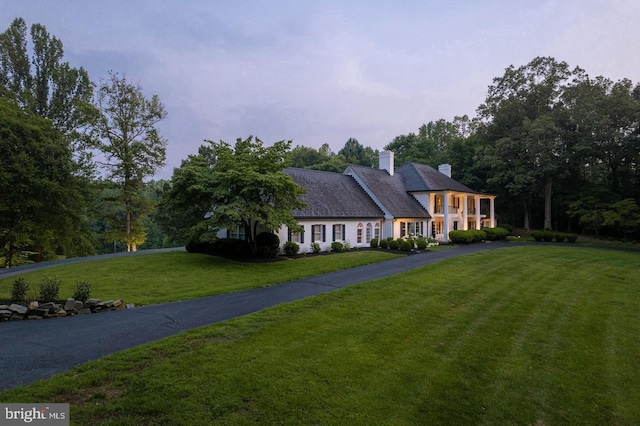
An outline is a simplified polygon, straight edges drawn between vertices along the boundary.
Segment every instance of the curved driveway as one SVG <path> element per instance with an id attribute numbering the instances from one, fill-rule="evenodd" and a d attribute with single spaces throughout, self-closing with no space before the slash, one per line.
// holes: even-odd
<path id="1" fill-rule="evenodd" d="M 486 243 L 459 247 L 441 251 L 421 253 L 378 263 L 329 273 L 269 287 L 184 301 L 146 306 L 128 310 L 112 311 L 96 314 L 44 320 L 30 320 L 0 323 L 0 333 L 2 344 L 0 351 L 0 391 L 33 382 L 57 374 L 84 363 L 115 352 L 150 342 L 188 330 L 256 312 L 269 307 L 342 288 L 355 284 L 389 276 L 446 259 L 477 252 L 517 245 L 513 243 Z"/>

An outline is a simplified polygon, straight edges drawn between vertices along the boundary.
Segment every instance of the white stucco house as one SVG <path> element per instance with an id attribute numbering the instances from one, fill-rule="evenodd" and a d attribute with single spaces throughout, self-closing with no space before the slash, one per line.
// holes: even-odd
<path id="1" fill-rule="evenodd" d="M 393 152 L 384 151 L 380 153 L 378 169 L 354 165 L 348 166 L 342 174 L 304 169 L 288 168 L 283 170 L 299 185 L 305 188 L 308 193 L 300 198 L 307 204 L 306 208 L 294 211 L 294 216 L 304 232 L 292 233 L 286 226 L 277 231 L 281 242 L 294 241 L 300 245 L 301 252 L 311 251 L 311 243 L 316 242 L 325 250 L 330 247 L 333 241 L 348 241 L 351 247 L 357 246 L 364 247 L 369 245 L 372 238 L 404 237 L 410 234 L 417 234 L 447 242 L 449 231 L 495 227 L 494 195 L 479 193 L 452 179 L 450 165 L 441 165 L 438 170 L 424 164 L 408 163 L 395 170 Z"/>

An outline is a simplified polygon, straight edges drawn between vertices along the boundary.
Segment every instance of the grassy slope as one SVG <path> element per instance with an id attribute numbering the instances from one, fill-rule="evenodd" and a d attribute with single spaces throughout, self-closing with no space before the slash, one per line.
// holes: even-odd
<path id="1" fill-rule="evenodd" d="M 239 262 L 212 256 L 182 252 L 173 252 L 123 257 L 54 267 L 46 270 L 32 272 L 22 275 L 30 286 L 36 284 L 46 277 L 58 278 L 61 282 L 60 297 L 64 299 L 72 296 L 75 283 L 82 280 L 90 281 L 92 285 L 91 296 L 102 300 L 119 299 L 138 304 L 150 304 L 182 300 L 266 286 L 323 273 L 391 259 L 397 255 L 380 251 L 356 251 L 335 256 L 319 256 L 296 260 L 265 263 L 253 263 Z M 11 295 L 11 286 L 16 277 L 11 277 L 0 280 L 0 300 L 9 300 Z"/>
<path id="2" fill-rule="evenodd" d="M 640 321 L 639 254 L 606 250 L 534 246 L 480 253 L 447 261 L 384 280 L 368 283 L 275 308 L 254 315 L 200 329 L 107 357 L 55 378 L 0 394 L 1 401 L 55 401 L 72 403 L 72 419 L 79 424 L 242 424 L 255 422 L 293 424 L 638 424 L 640 417 Z"/>

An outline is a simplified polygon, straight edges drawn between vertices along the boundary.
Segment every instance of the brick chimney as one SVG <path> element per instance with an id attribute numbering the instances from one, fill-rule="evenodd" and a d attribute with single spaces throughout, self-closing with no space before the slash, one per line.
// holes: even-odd
<path id="1" fill-rule="evenodd" d="M 392 177 L 394 174 L 394 153 L 391 151 L 381 151 L 379 154 L 379 170 L 386 170 Z"/>
<path id="2" fill-rule="evenodd" d="M 449 164 L 442 164 L 438 166 L 438 171 L 443 174 L 447 176 L 447 177 L 451 177 L 451 165 Z"/>

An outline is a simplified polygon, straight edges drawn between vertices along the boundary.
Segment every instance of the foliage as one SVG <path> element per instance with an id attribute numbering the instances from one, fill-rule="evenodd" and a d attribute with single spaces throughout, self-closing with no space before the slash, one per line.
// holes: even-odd
<path id="1" fill-rule="evenodd" d="M 41 301 L 46 302 L 55 302 L 59 301 L 60 280 L 55 278 L 44 278 L 39 284 L 40 293 L 40 297 Z"/>
<path id="2" fill-rule="evenodd" d="M 428 244 L 428 243 L 427 239 L 421 236 L 417 238 L 416 243 L 416 248 L 419 250 L 424 250 L 427 248 Z"/>
<path id="3" fill-rule="evenodd" d="M 331 251 L 333 252 L 340 253 L 345 251 L 345 248 L 342 242 L 338 241 L 335 241 L 331 243 Z"/>
<path id="4" fill-rule="evenodd" d="M 576 243 L 578 236 L 575 234 L 566 234 L 567 241 L 570 243 Z"/>
<path id="5" fill-rule="evenodd" d="M 30 27 L 31 46 L 28 45 L 27 26 L 23 18 L 16 18 L 5 32 L 0 35 L 0 97 L 14 100 L 22 110 L 49 120 L 53 126 L 63 134 L 75 155 L 76 166 L 81 167 L 84 173 L 91 174 L 90 154 L 87 148 L 87 128 L 95 118 L 96 112 L 91 103 L 93 95 L 93 86 L 85 69 L 71 67 L 68 62 L 63 62 L 64 51 L 62 41 L 48 33 L 44 25 L 35 23 Z"/>
<path id="6" fill-rule="evenodd" d="M 483 228 L 482 230 L 486 235 L 486 240 L 492 241 L 497 240 L 504 240 L 509 235 L 509 231 L 506 229 L 501 227 L 498 227 L 494 228 Z"/>
<path id="7" fill-rule="evenodd" d="M 142 244 L 147 236 L 144 221 L 151 208 L 141 195 L 145 185 L 143 180 L 154 175 L 157 170 L 165 164 L 167 143 L 160 135 L 157 129 L 158 123 L 168 115 L 156 94 L 148 99 L 143 94 L 141 86 L 132 84 L 123 76 L 110 72 L 109 77 L 101 82 L 97 92 L 96 107 L 100 113 L 94 125 L 96 140 L 94 147 L 100 151 L 105 158 L 101 164 L 115 184 L 117 191 L 111 199 L 119 204 L 121 214 L 117 213 L 111 217 L 112 221 L 119 224 L 111 233 L 111 238 L 125 242 L 128 251 L 135 251 L 138 245 Z"/>
<path id="8" fill-rule="evenodd" d="M 312 253 L 317 254 L 321 252 L 321 246 L 316 242 L 312 242 L 310 246 Z"/>
<path id="9" fill-rule="evenodd" d="M 223 141 L 217 142 L 209 141 L 210 146 L 206 149 L 211 170 L 203 196 L 207 196 L 212 210 L 209 217 L 203 220 L 210 229 L 236 228 L 239 224 L 244 227 L 252 253 L 257 253 L 256 237 L 259 227 L 274 231 L 285 225 L 294 230 L 300 228 L 293 216 L 293 210 L 302 208 L 306 205 L 297 198 L 306 192 L 281 170 L 287 166 L 287 154 L 292 141 L 279 141 L 266 148 L 260 139 L 251 136 L 244 140 L 238 139 L 234 147 Z"/>
<path id="10" fill-rule="evenodd" d="M 390 250 L 398 250 L 400 247 L 400 245 L 398 241 L 393 239 L 389 241 L 388 242 L 388 246 Z"/>
<path id="11" fill-rule="evenodd" d="M 409 252 L 412 250 L 413 246 L 414 245 L 410 242 L 412 241 L 404 240 L 400 246 L 400 250 L 407 252 Z"/>
<path id="12" fill-rule="evenodd" d="M 234 258 L 248 258 L 252 257 L 252 251 L 247 241 L 242 239 L 226 238 L 221 238 L 206 246 L 210 253 L 222 256 Z"/>
<path id="13" fill-rule="evenodd" d="M 11 266 L 13 256 L 24 250 L 30 250 L 37 253 L 36 260 L 40 260 L 48 253 L 62 252 L 72 254 L 76 252 L 92 253 L 91 242 L 85 237 L 89 234 L 83 193 L 84 179 L 75 175 L 72 154 L 67 141 L 57 129 L 53 128 L 50 121 L 19 109 L 14 103 L 0 98 L 0 252 L 5 251 L 5 266 Z"/>
<path id="14" fill-rule="evenodd" d="M 634 233 L 640 236 L 640 207 L 634 199 L 628 198 L 615 203 L 603 213 L 603 226 L 608 226 L 612 227 L 622 234 L 625 239 Z"/>
<path id="15" fill-rule="evenodd" d="M 388 249 L 389 247 L 389 241 L 386 239 L 382 239 L 380 242 L 380 247 L 383 249 Z"/>
<path id="16" fill-rule="evenodd" d="M 79 301 L 85 302 L 89 300 L 91 295 L 91 283 L 87 281 L 78 281 L 75 286 L 72 298 Z"/>
<path id="17" fill-rule="evenodd" d="M 297 255 L 300 249 L 300 247 L 298 243 L 291 241 L 286 241 L 283 247 L 283 251 L 286 256 L 293 256 Z"/>
<path id="18" fill-rule="evenodd" d="M 275 234 L 271 232 L 263 232 L 256 235 L 257 255 L 260 257 L 267 258 L 271 258 L 275 257 L 279 254 L 279 250 L 280 242 L 279 237 Z"/>
<path id="19" fill-rule="evenodd" d="M 25 302 L 27 293 L 29 286 L 26 282 L 24 278 L 19 277 L 14 280 L 12 287 L 11 298 L 12 301 L 21 302 Z"/>
<path id="20" fill-rule="evenodd" d="M 372 238 L 370 242 L 370 247 L 373 248 L 377 248 L 379 244 L 379 242 L 377 238 Z"/>
<path id="21" fill-rule="evenodd" d="M 565 233 L 557 232 L 554 233 L 554 238 L 555 242 L 563 242 L 566 240 L 567 236 Z"/>
<path id="22" fill-rule="evenodd" d="M 485 231 L 481 230 L 469 229 L 471 230 L 455 230 L 449 232 L 449 238 L 453 244 L 467 244 L 476 243 L 487 239 L 487 235 Z"/>

